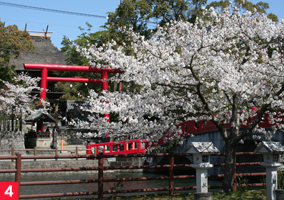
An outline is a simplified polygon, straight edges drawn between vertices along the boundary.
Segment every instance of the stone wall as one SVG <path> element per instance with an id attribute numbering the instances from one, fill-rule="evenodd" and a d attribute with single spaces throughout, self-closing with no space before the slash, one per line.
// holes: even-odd
<path id="1" fill-rule="evenodd" d="M 82 167 L 97 167 L 98 165 L 98 161 L 96 160 L 73 160 L 63 161 L 59 160 L 57 161 L 53 160 L 49 160 L 47 161 L 22 161 L 21 166 L 22 169 L 36 169 L 55 168 L 63 168 Z M 15 169 L 15 162 L 1 162 L 0 165 L 1 166 L 0 168 L 3 169 Z M 105 166 L 109 166 L 109 164 L 107 160 L 104 160 L 104 164 Z"/>
<path id="2" fill-rule="evenodd" d="M 98 167 L 98 161 L 97 159 L 93 160 L 84 160 L 80 159 L 82 160 L 59 160 L 57 161 L 53 160 L 41 161 L 43 160 L 37 161 L 22 161 L 21 164 L 21 168 L 24 169 L 36 169 L 57 168 L 64 168 L 81 167 L 82 169 L 90 167 Z M 105 167 L 110 166 L 114 166 L 112 167 L 119 166 L 139 166 L 143 165 L 143 162 L 141 158 L 131 159 L 133 158 L 119 158 L 116 162 L 116 158 L 111 158 L 113 159 L 104 159 L 104 165 Z M 0 162 L 0 169 L 15 169 L 15 162 L 7 161 L 3 162 Z M 141 172 L 144 170 L 142 169 L 120 169 L 122 170 L 117 170 L 115 171 L 126 172 Z M 10 175 L 15 175 L 12 173 L 0 173 L 0 177 Z M 90 170 L 84 170 L 82 171 L 79 172 L 90 172 Z M 60 173 L 73 172 L 71 171 L 66 171 L 64 172 L 58 172 Z M 26 174 L 37 173 L 35 172 L 30 172 L 28 173 L 24 173 Z M 92 171 L 96 172 L 99 170 L 91 170 Z M 107 173 L 109 171 L 107 169 L 106 171 Z M 56 172 L 52 172 L 50 173 L 54 173 Z M 72 171 L 75 172 L 77 171 Z"/>
<path id="3" fill-rule="evenodd" d="M 13 147 L 18 150 L 23 150 L 25 149 L 24 140 L 24 134 L 23 134 L 20 132 L 7 131 L 4 131 L 0 132 L 0 150 L 11 150 L 12 146 Z M 7 152 L 5 153 L 0 151 L 0 155 L 11 155 L 11 154 Z"/>

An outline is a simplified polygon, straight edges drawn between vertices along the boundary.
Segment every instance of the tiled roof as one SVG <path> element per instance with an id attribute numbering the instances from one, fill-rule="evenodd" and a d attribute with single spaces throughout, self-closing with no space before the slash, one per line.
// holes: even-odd
<path id="1" fill-rule="evenodd" d="M 263 152 L 263 149 L 261 148 L 266 148 L 267 151 L 277 153 L 284 153 L 284 146 L 278 142 L 272 142 L 262 141 L 262 142 L 255 150 L 255 152 Z"/>
<path id="2" fill-rule="evenodd" d="M 197 152 L 202 153 L 219 153 L 219 150 L 214 146 L 212 142 L 192 142 L 192 144 L 187 148 L 185 152 L 187 152 L 192 148 L 194 148 Z"/>
<path id="3" fill-rule="evenodd" d="M 56 122 L 56 119 L 52 117 L 49 113 L 44 112 L 40 112 L 40 111 L 32 115 L 29 115 L 25 120 L 26 122 L 30 122 L 42 120 L 45 122 Z"/>

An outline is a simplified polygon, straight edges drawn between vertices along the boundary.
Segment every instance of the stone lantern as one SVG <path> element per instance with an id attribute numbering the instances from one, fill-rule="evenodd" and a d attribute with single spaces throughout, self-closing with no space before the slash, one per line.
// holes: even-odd
<path id="1" fill-rule="evenodd" d="M 264 163 L 260 164 L 266 168 L 266 195 L 268 200 L 274 200 L 276 199 L 276 195 L 275 191 L 277 188 L 277 168 L 283 165 L 280 163 L 280 155 L 284 153 L 284 146 L 283 146 L 278 142 L 268 142 L 264 141 L 255 149 L 255 153 L 263 153 L 263 155 Z"/>
<path id="2" fill-rule="evenodd" d="M 192 142 L 191 146 L 189 146 L 185 153 L 189 153 L 193 154 L 193 161 L 194 163 L 190 165 L 192 167 L 196 169 L 196 185 L 197 189 L 195 195 L 195 200 L 200 199 L 212 199 L 212 193 L 208 193 L 208 178 L 207 169 L 212 168 L 213 166 L 210 162 L 210 154 L 219 153 L 219 150 L 214 146 L 212 142 Z"/>

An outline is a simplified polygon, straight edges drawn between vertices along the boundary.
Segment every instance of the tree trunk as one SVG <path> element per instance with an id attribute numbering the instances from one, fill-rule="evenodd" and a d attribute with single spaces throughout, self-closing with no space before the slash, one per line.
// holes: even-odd
<path id="1" fill-rule="evenodd" d="M 225 167 L 224 171 L 223 188 L 224 192 L 229 192 L 233 191 L 234 181 L 235 164 L 236 146 L 235 144 L 232 144 L 228 142 L 226 142 L 225 153 Z"/>

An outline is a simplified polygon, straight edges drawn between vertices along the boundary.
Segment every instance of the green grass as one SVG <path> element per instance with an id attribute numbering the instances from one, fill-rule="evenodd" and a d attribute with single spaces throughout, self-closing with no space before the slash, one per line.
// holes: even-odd
<path id="1" fill-rule="evenodd" d="M 265 189 L 261 189 L 259 190 L 240 191 L 236 191 L 226 194 L 227 193 L 214 192 L 212 196 L 212 200 L 220 200 L 218 199 L 225 200 L 229 200 L 233 199 L 238 200 L 266 200 L 266 191 Z M 144 195 L 134 196 L 129 196 L 111 197 L 105 198 L 103 199 L 112 200 L 118 199 L 122 200 L 126 200 L 130 199 L 137 200 L 169 200 L 167 199 L 176 200 L 194 200 L 194 193 L 185 194 L 175 193 L 173 197 L 171 197 L 165 194 Z M 65 200 L 65 198 L 52 198 L 52 200 Z M 91 200 L 90 198 L 86 198 L 86 199 Z M 85 199 L 81 199 L 79 200 L 83 200 Z"/>

